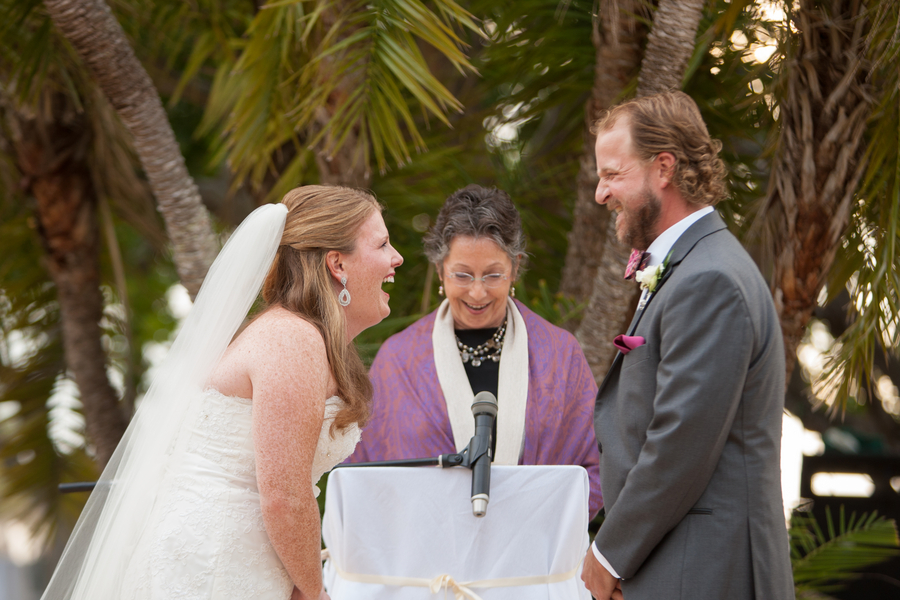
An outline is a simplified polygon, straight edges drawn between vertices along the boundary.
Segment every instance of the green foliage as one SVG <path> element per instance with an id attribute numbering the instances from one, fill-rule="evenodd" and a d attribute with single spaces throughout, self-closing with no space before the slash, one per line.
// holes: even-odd
<path id="1" fill-rule="evenodd" d="M 86 118 L 86 161 L 92 171 L 97 200 L 112 207 L 110 226 L 118 241 L 115 250 L 107 243 L 100 258 L 107 307 L 101 324 L 110 370 L 119 372 L 121 379 L 137 385 L 146 367 L 141 352 L 145 342 L 166 339 L 175 324 L 166 307 L 152 304 L 178 279 L 163 253 L 167 244 L 145 184 L 137 172 L 127 135 L 114 112 L 98 92 L 67 42 L 57 34 L 40 1 L 0 0 L 0 328 L 0 514 L 27 523 L 48 547 L 65 540 L 87 497 L 80 494 L 58 495 L 59 483 L 97 479 L 98 471 L 84 442 L 83 415 L 66 368 L 61 337 L 61 317 L 56 298 L 57 291 L 44 264 L 44 253 L 37 228 L 34 199 L 22 193 L 16 162 L 16 143 L 20 120 L 51 118 L 53 104 L 62 96 Z M 114 251 L 127 268 L 126 286 L 130 303 L 126 310 L 114 290 L 112 267 Z M 126 340 L 125 317 L 130 318 L 130 340 Z"/>
<path id="2" fill-rule="evenodd" d="M 850 398 L 853 388 L 871 381 L 875 354 L 879 350 L 896 354 L 900 337 L 900 200 L 900 75 L 896 67 L 900 46 L 898 31 L 900 8 L 896 3 L 870 2 L 869 17 L 872 23 L 867 60 L 873 64 L 871 84 L 877 101 L 866 131 L 867 150 L 865 171 L 855 195 L 849 227 L 843 237 L 827 284 L 828 300 L 833 300 L 844 288 L 850 292 L 851 300 L 848 308 L 853 323 L 840 337 L 826 367 L 826 381 L 840 399 Z"/>
<path id="3" fill-rule="evenodd" d="M 583 108 L 593 83 L 594 49 L 591 41 L 593 3 L 576 0 L 565 2 L 547 2 L 543 0 L 497 1 L 474 0 L 472 10 L 485 21 L 489 36 L 483 52 L 476 57 L 476 63 L 486 82 L 491 82 L 482 91 L 487 92 L 486 104 L 491 107 L 496 124 L 514 124 L 520 126 L 520 133 L 529 145 L 528 151 L 535 155 L 547 150 L 558 149 L 554 143 L 568 137 L 572 146 L 580 147 L 584 121 Z"/>
<path id="4" fill-rule="evenodd" d="M 275 200 L 291 187 L 315 177 L 310 171 L 312 149 L 332 154 L 353 136 L 363 150 L 367 165 L 371 159 L 382 172 L 391 160 L 400 166 L 411 161 L 410 145 L 420 151 L 426 146 L 415 111 L 420 110 L 426 123 L 429 116 L 448 125 L 448 111 L 459 111 L 463 106 L 432 72 L 420 45 L 429 46 L 461 73 L 473 72 L 456 29 L 478 30 L 471 15 L 452 0 L 434 0 L 432 10 L 418 0 L 344 0 L 282 0 L 252 12 L 252 3 L 200 2 L 218 6 L 220 10 L 196 10 L 181 2 L 158 2 L 151 20 L 156 25 L 193 34 L 164 38 L 155 46 L 162 55 L 181 57 L 182 74 L 172 97 L 175 102 L 193 79 L 207 80 L 210 87 L 200 134 L 216 131 L 225 132 L 219 152 L 210 159 L 216 164 L 227 158 L 237 183 L 248 180 L 258 188 L 268 174 L 280 178 L 268 196 Z"/>
<path id="5" fill-rule="evenodd" d="M 700 24 L 696 51 L 686 74 L 684 89 L 697 103 L 712 137 L 721 141 L 723 145 L 721 156 L 728 170 L 727 181 L 729 196 L 716 207 L 734 232 L 746 233 L 754 221 L 747 216 L 752 215 L 753 206 L 767 189 L 769 165 L 765 155 L 767 142 L 775 127 L 771 99 L 766 93 L 774 77 L 773 71 L 777 66 L 778 52 L 765 62 L 759 62 L 754 55 L 755 48 L 773 42 L 775 25 L 761 19 L 758 6 L 752 1 L 726 2 L 719 0 L 708 7 Z"/>
<path id="6" fill-rule="evenodd" d="M 794 580 L 798 596 L 812 592 L 825 594 L 841 589 L 851 580 L 859 576 L 862 570 L 896 556 L 900 555 L 900 544 L 895 523 L 874 513 L 861 515 L 858 519 L 854 513 L 846 520 L 842 505 L 837 523 L 833 522 L 830 510 L 826 509 L 825 531 L 813 517 L 793 516 L 790 532 L 791 540 L 791 557 Z"/>
<path id="7" fill-rule="evenodd" d="M 533 296 L 529 297 L 527 290 L 524 285 L 517 286 L 517 296 L 532 310 L 537 314 L 553 324 L 560 325 L 574 318 L 578 318 L 588 303 L 578 303 L 560 293 L 553 293 L 544 279 L 538 281 L 538 292 Z"/>
<path id="8" fill-rule="evenodd" d="M 584 109 L 594 78 L 593 3 L 586 0 L 276 0 L 265 5 L 245 0 L 108 0 L 164 97 L 193 174 L 213 175 L 227 169 L 232 183 L 265 190 L 271 200 L 294 186 L 319 180 L 313 147 L 329 152 L 352 139 L 380 171 L 370 186 L 386 208 L 385 217 L 393 242 L 406 260 L 390 286 L 392 316 L 356 339 L 363 355 L 370 361 L 383 340 L 438 306 L 437 278 L 422 254 L 422 237 L 449 193 L 468 184 L 494 185 L 508 191 L 522 214 L 530 256 L 516 286 L 519 299 L 553 323 L 565 321 L 582 308 L 557 295 L 584 141 Z M 0 117 L 5 123 L 6 97 L 33 108 L 48 90 L 63 92 L 87 112 L 92 129 L 91 162 L 99 195 L 110 203 L 125 271 L 133 344 L 123 347 L 125 330 L 118 292 L 108 293 L 107 330 L 111 367 L 139 379 L 145 367 L 141 351 L 146 343 L 166 341 L 175 322 L 164 303 L 165 290 L 176 280 L 161 227 L 119 122 L 96 92 L 68 44 L 56 34 L 39 0 L 0 0 Z M 871 82 L 879 100 L 868 133 L 869 161 L 847 233 L 827 287 L 832 296 L 850 286 L 858 318 L 841 341 L 833 372 L 842 382 L 858 381 L 870 366 L 877 347 L 897 347 L 898 282 L 897 231 L 900 191 L 897 4 L 872 2 L 874 23 L 868 59 L 877 65 Z M 32 363 L 5 364 L 1 398 L 20 403 L 0 427 L 11 456 L 41 455 L 12 476 L 3 471 L 0 494 L 22 505 L 32 496 L 45 524 L 62 510 L 48 496 L 56 482 L 80 478 L 87 459 L 79 449 L 65 454 L 47 436 L 48 398 L 65 373 L 58 336 L 59 317 L 34 231 L 27 224 L 29 206 L 6 180 L 0 188 L 0 210 L 9 211 L 0 222 L 0 296 L 13 304 L 4 305 L 4 341 L 18 335 L 44 344 Z M 777 38 L 773 25 L 762 21 L 759 4 L 748 0 L 708 1 L 683 87 L 697 101 L 713 136 L 723 141 L 731 195 L 720 207 L 733 230 L 746 234 L 755 201 L 765 193 L 770 162 L 765 147 L 777 125 L 777 106 L 773 99 L 774 74 L 788 49 L 782 46 L 766 63 L 750 59 L 755 45 Z M 113 291 L 112 250 L 104 248 L 104 287 Z M 7 159 L 13 153 L 0 134 L 0 153 Z"/>
<path id="9" fill-rule="evenodd" d="M 422 251 L 422 237 L 450 193 L 472 182 L 507 190 L 521 212 L 530 255 L 517 283 L 517 290 L 538 289 L 540 279 L 552 290 L 559 286 L 560 264 L 564 259 L 583 133 L 583 108 L 592 84 L 591 5 L 579 1 L 558 9 L 557 4 L 534 0 L 518 2 L 472 2 L 467 7 L 483 24 L 488 37 L 471 37 L 471 61 L 482 77 L 465 79 L 455 70 L 446 70 L 443 80 L 465 106 L 465 113 L 451 117 L 452 131 L 436 127 L 422 137 L 428 150 L 414 156 L 409 164 L 379 176 L 371 187 L 387 208 L 385 217 L 394 244 L 406 259 L 391 293 L 393 316 L 420 315 L 438 306 L 437 279 L 430 271 Z M 398 322 L 392 319 L 361 336 L 362 343 L 377 346 L 382 332 L 396 331 Z"/>
<path id="10" fill-rule="evenodd" d="M 60 497 L 56 490 L 58 483 L 97 478 L 97 468 L 82 448 L 59 447 L 50 436 L 51 420 L 49 401 L 65 372 L 55 288 L 47 283 L 41 264 L 42 252 L 29 225 L 29 212 L 23 204 L 0 202 L 0 332 L 0 514 L 30 523 L 39 538 L 49 540 L 59 533 L 64 538 L 80 512 L 84 498 Z"/>
<path id="11" fill-rule="evenodd" d="M 827 283 L 828 301 L 832 301 L 846 288 L 852 297 L 847 309 L 852 323 L 835 345 L 827 365 L 824 389 L 841 400 L 832 409 L 846 410 L 855 390 L 871 381 L 875 351 L 895 352 L 900 340 L 897 321 L 900 307 L 900 256 L 897 251 L 900 194 L 900 81 L 895 63 L 900 51 L 897 29 L 900 7 L 895 3 L 870 2 L 868 16 L 872 25 L 865 60 L 874 66 L 869 82 L 877 103 L 866 132 L 867 164 L 858 188 L 849 192 L 855 195 L 849 227 L 843 234 Z M 792 50 L 795 33 L 784 24 L 764 21 L 759 4 L 744 1 L 711 3 L 701 24 L 698 45 L 685 82 L 685 90 L 697 101 L 712 136 L 723 141 L 722 157 L 729 170 L 729 197 L 717 207 L 733 230 L 755 251 L 758 204 L 768 187 L 768 176 L 779 133 L 778 99 L 782 93 L 779 74 Z M 761 43 L 778 47 L 764 63 L 754 59 L 753 52 Z M 763 272 L 769 268 L 763 256 Z"/>
<path id="12" fill-rule="evenodd" d="M 422 237 L 450 193 L 472 182 L 508 191 L 521 213 L 530 253 L 516 285 L 521 298 L 529 304 L 525 289 L 539 289 L 548 294 L 559 285 L 560 263 L 564 259 L 583 131 L 583 110 L 592 82 L 591 6 L 578 2 L 561 11 L 554 3 L 526 0 L 522 2 L 472 2 L 467 8 L 486 25 L 487 38 L 470 38 L 472 63 L 483 77 L 463 79 L 457 71 L 445 72 L 447 84 L 466 107 L 465 113 L 452 117 L 453 130 L 433 129 L 423 137 L 427 151 L 415 155 L 408 165 L 380 175 L 371 187 L 386 208 L 385 217 L 393 242 L 405 259 L 391 291 L 392 317 L 357 338 L 364 355 L 373 356 L 381 341 L 438 305 L 437 280 L 422 252 Z M 553 301 L 547 301 L 545 312 L 552 317 Z"/>

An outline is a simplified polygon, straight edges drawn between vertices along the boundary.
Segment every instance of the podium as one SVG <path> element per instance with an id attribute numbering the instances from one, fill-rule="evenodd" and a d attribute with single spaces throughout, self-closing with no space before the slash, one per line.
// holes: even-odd
<path id="1" fill-rule="evenodd" d="M 485 517 L 473 517 L 470 499 L 472 472 L 466 469 L 391 467 L 339 468 L 329 475 L 322 535 L 330 556 L 325 566 L 325 585 L 332 600 L 411 600 L 455 598 L 459 600 L 564 600 L 592 598 L 580 578 L 581 564 L 588 547 L 588 506 L 589 484 L 586 470 L 579 466 L 492 466 L 490 500 Z"/>

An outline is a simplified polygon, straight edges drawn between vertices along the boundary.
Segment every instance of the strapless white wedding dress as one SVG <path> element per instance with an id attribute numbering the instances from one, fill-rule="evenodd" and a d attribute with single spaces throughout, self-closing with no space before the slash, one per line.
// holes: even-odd
<path id="1" fill-rule="evenodd" d="M 288 600 L 294 586 L 269 540 L 263 522 L 256 477 L 250 400 L 225 396 L 215 390 L 206 390 L 191 409 L 173 450 L 172 466 L 162 482 L 148 530 L 142 533 L 124 577 L 122 599 L 137 600 Z M 352 453 L 361 436 L 355 423 L 331 437 L 330 425 L 344 402 L 336 396 L 326 400 L 325 418 L 314 457 L 312 483 Z"/>

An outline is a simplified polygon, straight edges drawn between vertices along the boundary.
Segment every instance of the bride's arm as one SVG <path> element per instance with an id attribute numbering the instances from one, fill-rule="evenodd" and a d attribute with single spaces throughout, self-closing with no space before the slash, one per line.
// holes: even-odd
<path id="1" fill-rule="evenodd" d="M 295 585 L 307 599 L 319 599 L 322 588 L 320 517 L 311 482 L 312 464 L 324 416 L 325 400 L 331 378 L 322 337 L 313 326 L 293 316 L 282 314 L 267 317 L 254 334 L 254 342 L 248 352 L 251 356 L 249 373 L 253 388 L 253 429 L 257 474 L 264 523 L 271 542 Z"/>
<path id="2" fill-rule="evenodd" d="M 298 588 L 294 587 L 292 593 L 290 600 L 305 600 Z M 331 600 L 327 593 L 323 589 L 318 600 Z"/>

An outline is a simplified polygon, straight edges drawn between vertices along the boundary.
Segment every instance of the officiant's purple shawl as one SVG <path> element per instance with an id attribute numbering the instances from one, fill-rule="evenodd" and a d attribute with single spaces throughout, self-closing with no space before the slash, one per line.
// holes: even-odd
<path id="1" fill-rule="evenodd" d="M 602 506 L 599 472 L 599 454 L 593 426 L 593 412 L 597 386 L 581 349 L 571 334 L 549 323 L 516 301 L 528 333 L 529 378 L 523 454 L 519 464 L 528 465 L 570 464 L 583 466 L 588 472 L 590 483 L 590 515 L 594 516 Z M 445 399 L 436 374 L 432 342 L 435 311 L 388 339 L 379 351 L 369 372 L 375 390 L 371 418 L 364 429 L 361 442 L 347 462 L 362 462 L 433 457 L 456 451 Z M 499 418 L 503 418 L 501 404 Z"/>

